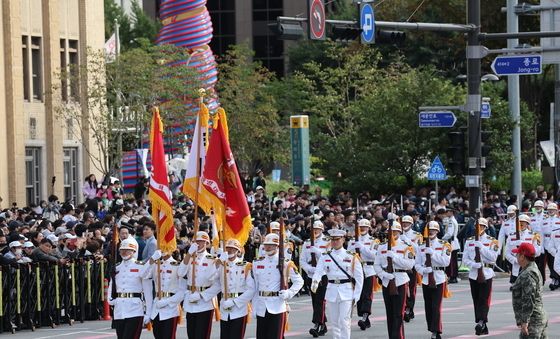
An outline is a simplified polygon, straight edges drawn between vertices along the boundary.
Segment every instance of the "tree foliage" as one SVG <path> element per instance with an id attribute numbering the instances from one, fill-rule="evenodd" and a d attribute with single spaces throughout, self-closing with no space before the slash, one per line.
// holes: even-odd
<path id="1" fill-rule="evenodd" d="M 104 0 L 105 24 L 105 35 L 106 41 L 115 31 L 115 20 L 119 26 L 119 34 L 121 51 L 125 51 L 129 49 L 149 46 L 155 42 L 160 27 L 160 23 L 150 18 L 143 10 L 136 0 L 132 2 L 132 15 L 128 16 L 121 7 L 112 0 Z"/>

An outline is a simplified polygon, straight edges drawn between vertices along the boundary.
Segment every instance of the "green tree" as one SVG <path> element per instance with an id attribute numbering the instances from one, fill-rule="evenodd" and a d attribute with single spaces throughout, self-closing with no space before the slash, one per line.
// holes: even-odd
<path id="1" fill-rule="evenodd" d="M 155 42 L 160 28 L 160 23 L 150 18 L 143 10 L 140 6 L 137 1 L 133 1 L 132 6 L 132 16 L 130 17 L 125 13 L 123 9 L 112 0 L 104 0 L 105 8 L 105 38 L 107 39 L 114 33 L 115 25 L 115 20 L 119 26 L 119 35 L 121 47 L 121 51 L 125 51 L 132 48 L 147 48 Z"/>

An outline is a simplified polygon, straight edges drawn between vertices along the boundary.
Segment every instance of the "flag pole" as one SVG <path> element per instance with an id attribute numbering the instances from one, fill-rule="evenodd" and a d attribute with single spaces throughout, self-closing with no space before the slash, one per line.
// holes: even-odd
<path id="1" fill-rule="evenodd" d="M 227 259 L 226 261 L 223 265 L 223 278 L 224 284 L 223 299 L 226 300 L 228 299 L 228 287 L 227 270 L 227 266 L 228 264 Z M 222 251 L 227 254 L 226 250 L 224 232 L 223 222 L 219 230 L 219 237 L 221 245 Z M 212 220 L 213 224 L 217 224 L 216 219 L 213 208 L 211 212 Z M 229 261 L 229 256 L 228 259 Z"/>
<path id="2" fill-rule="evenodd" d="M 194 132 L 198 139 L 196 153 L 196 186 L 194 206 L 194 235 L 196 240 L 196 235 L 199 230 L 198 205 L 199 201 L 200 180 L 201 172 L 200 151 L 200 147 L 205 147 L 202 143 L 200 129 L 200 124 L 198 124 L 199 130 Z M 192 263 L 191 292 L 196 292 L 195 275 L 195 258 L 193 258 Z M 199 123 L 200 121 L 200 116 L 202 112 L 202 108 L 205 92 L 205 90 L 201 88 L 199 91 L 200 98 L 199 99 L 200 104 L 199 107 Z"/>
<path id="3" fill-rule="evenodd" d="M 161 300 L 162 296 L 161 283 L 161 257 L 157 262 L 157 283 L 156 281 L 157 289 L 157 298 Z M 160 224 L 159 211 L 158 214 L 156 221 L 156 234 L 158 238 L 157 239 L 156 245 L 158 250 L 160 249 L 160 242 L 161 238 L 159 232 L 160 228 Z M 152 111 L 154 116 L 151 118 L 155 120 L 156 114 L 158 114 L 158 108 L 154 107 Z M 152 128 L 156 128 L 155 124 L 156 123 L 152 124 Z M 153 150 L 154 149 L 150 150 L 153 155 Z M 160 126 L 156 127 L 160 129 Z M 158 125 L 159 123 L 159 118 L 158 120 Z"/>

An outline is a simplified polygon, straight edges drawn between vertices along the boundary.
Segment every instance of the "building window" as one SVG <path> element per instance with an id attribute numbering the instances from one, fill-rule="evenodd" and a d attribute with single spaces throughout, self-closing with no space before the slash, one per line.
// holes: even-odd
<path id="1" fill-rule="evenodd" d="M 29 36 L 22 36 L 22 49 L 23 71 L 23 91 L 24 101 L 30 101 L 30 80 L 31 76 L 30 72 L 29 55 Z"/>
<path id="2" fill-rule="evenodd" d="M 63 101 L 67 102 L 70 94 L 71 98 L 77 101 L 79 100 L 79 65 L 78 42 L 77 40 L 72 40 L 60 39 L 60 58 L 61 62 L 60 66 L 61 70 L 68 72 L 61 78 L 61 95 Z"/>
<path id="3" fill-rule="evenodd" d="M 253 0 L 253 48 L 255 51 L 255 60 L 262 62 L 263 66 L 279 75 L 284 75 L 284 46 L 283 41 L 278 39 L 271 31 L 268 27 L 268 23 L 275 23 L 277 17 L 283 15 L 283 0 Z"/>
<path id="4" fill-rule="evenodd" d="M 42 54 L 41 37 L 31 37 L 31 60 L 32 82 L 32 93 L 34 101 L 43 101 L 43 66 L 42 62 L 43 58 Z"/>
<path id="5" fill-rule="evenodd" d="M 69 140 L 73 140 L 74 138 L 74 124 L 72 119 L 70 118 L 66 120 L 66 133 L 67 131 L 66 139 Z"/>
<path id="6" fill-rule="evenodd" d="M 67 53 L 66 40 L 61 38 L 60 43 L 60 68 L 61 72 L 62 72 L 66 71 L 67 63 Z M 68 83 L 65 75 L 63 74 L 61 77 L 61 96 L 63 101 L 67 103 L 68 97 Z"/>
<path id="7" fill-rule="evenodd" d="M 31 140 L 35 140 L 37 137 L 37 125 L 36 118 L 30 118 L 29 121 L 29 137 Z"/>
<path id="8" fill-rule="evenodd" d="M 25 157 L 26 179 L 26 197 L 28 206 L 32 204 L 38 204 L 41 199 L 42 195 L 41 188 L 41 165 L 42 167 L 41 158 L 41 147 L 25 147 Z"/>
<path id="9" fill-rule="evenodd" d="M 224 55 L 230 45 L 234 45 L 236 41 L 235 1 L 231 0 L 208 0 L 207 7 L 211 16 L 213 28 L 213 38 L 210 44 L 212 51 L 217 55 Z"/>
<path id="10" fill-rule="evenodd" d="M 77 204 L 78 200 L 79 185 L 78 170 L 78 147 L 65 147 L 64 150 L 63 165 L 64 179 L 63 183 L 64 187 L 64 198 L 66 202 L 70 200 Z"/>

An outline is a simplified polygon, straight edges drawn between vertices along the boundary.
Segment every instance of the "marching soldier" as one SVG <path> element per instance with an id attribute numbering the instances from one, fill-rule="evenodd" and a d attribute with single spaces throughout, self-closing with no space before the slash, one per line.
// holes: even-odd
<path id="1" fill-rule="evenodd" d="M 487 326 L 488 318 L 488 313 L 490 304 L 492 288 L 492 281 L 495 274 L 493 267 L 498 256 L 499 246 L 498 241 L 485 233 L 488 226 L 488 221 L 484 218 L 479 218 L 478 222 L 480 229 L 479 241 L 475 241 L 475 237 L 468 238 L 465 244 L 465 249 L 463 255 L 463 262 L 469 269 L 469 279 L 475 314 L 475 319 L 476 325 L 475 327 L 476 335 L 482 335 L 490 333 Z M 484 282 L 477 282 L 478 271 L 481 267 L 483 271 Z M 476 252 L 475 248 L 479 248 L 480 254 L 480 262 L 476 262 Z"/>
<path id="2" fill-rule="evenodd" d="M 161 250 L 156 250 L 152 256 L 150 262 L 151 267 L 148 276 L 154 282 L 155 290 L 155 298 L 150 316 L 153 326 L 153 334 L 156 339 L 166 339 L 173 338 L 176 332 L 179 316 L 179 304 L 183 301 L 184 279 L 179 278 L 178 271 L 179 263 L 168 253 L 162 254 Z"/>
<path id="3" fill-rule="evenodd" d="M 114 280 L 110 281 L 109 291 L 113 291 L 113 285 L 116 285 L 116 294 L 109 292 L 109 304 L 114 306 L 113 315 L 117 338 L 122 339 L 139 339 L 142 331 L 142 325 L 149 324 L 152 304 L 152 291 L 151 280 L 147 279 L 149 273 L 150 265 L 145 265 L 143 262 L 134 260 L 134 253 L 138 250 L 137 245 L 127 238 L 120 243 L 119 252 L 122 258 L 121 263 L 117 265 Z"/>
<path id="4" fill-rule="evenodd" d="M 538 234 L 539 238 L 542 240 L 543 244 L 540 249 L 540 251 L 536 253 L 535 263 L 536 263 L 543 278 L 542 281 L 544 285 L 546 274 L 546 258 L 544 242 L 546 242 L 543 232 L 544 231 L 543 227 L 546 216 L 543 212 L 544 204 L 542 200 L 536 200 L 533 205 L 534 213 L 531 217 L 530 228 L 533 232 L 533 233 Z"/>
<path id="5" fill-rule="evenodd" d="M 316 270 L 313 276 L 313 280 L 311 290 L 316 291 L 320 282 L 322 277 L 326 274 L 328 281 L 325 298 L 333 335 L 334 339 L 350 339 L 351 311 L 354 303 L 360 300 L 363 283 L 363 273 L 359 258 L 353 252 L 347 251 L 343 248 L 344 240 L 346 232 L 340 229 L 331 229 L 329 232 L 331 243 L 331 250 L 321 256 Z"/>
<path id="6" fill-rule="evenodd" d="M 408 322 L 415 317 L 414 312 L 414 308 L 417 289 L 417 276 L 415 268 L 407 271 L 409 278 L 408 289 L 408 293 L 406 299 L 406 304 L 404 316 L 404 320 Z M 412 229 L 413 220 L 412 217 L 407 215 L 402 217 L 401 224 L 403 231 L 403 233 L 401 237 L 408 245 L 412 245 L 416 254 L 418 250 L 418 246 L 422 243 L 423 239 L 422 234 Z"/>
<path id="7" fill-rule="evenodd" d="M 371 222 L 366 219 L 360 219 L 358 223 L 360 234 L 358 240 L 353 239 L 349 245 L 347 250 L 355 252 L 357 249 L 362 260 L 364 275 L 364 281 L 362 290 L 359 301 L 357 303 L 357 314 L 363 318 L 358 321 L 358 324 L 361 330 L 371 327 L 369 316 L 371 313 L 374 285 L 374 279 L 378 279 L 375 275 L 374 262 L 379 240 L 371 237 L 368 233 L 371 228 Z"/>
<path id="8" fill-rule="evenodd" d="M 227 241 L 225 246 L 226 252 L 221 253 L 217 262 L 218 266 L 217 278 L 208 292 L 211 294 L 221 292 L 222 296 L 220 307 L 220 338 L 225 339 L 243 339 L 248 319 L 248 305 L 254 295 L 255 285 L 251 272 L 252 268 L 252 264 L 245 261 L 241 258 L 242 248 L 241 243 L 236 239 L 231 239 Z M 226 271 L 224 275 L 224 266 Z"/>
<path id="9" fill-rule="evenodd" d="M 447 266 L 446 273 L 449 278 L 449 283 L 458 283 L 458 253 L 460 249 L 460 244 L 457 237 L 459 226 L 454 214 L 453 210 L 449 209 L 446 211 L 448 216 L 444 219 L 445 229 L 445 233 L 442 237 L 442 239 L 450 243 L 452 248 L 450 264 Z"/>
<path id="10" fill-rule="evenodd" d="M 413 268 L 415 261 L 415 254 L 414 247 L 401 238 L 402 228 L 398 222 L 393 222 L 389 230 L 388 241 L 380 244 L 376 256 L 374 266 L 377 276 L 381 279 L 383 287 L 383 295 L 386 311 L 388 334 L 390 339 L 404 339 L 404 329 L 403 322 L 409 278 L 407 272 Z M 396 286 L 396 295 L 391 295 L 391 289 L 390 284 Z M 393 273 L 390 272 L 389 259 L 392 263 Z M 389 240 L 394 243 L 389 249 Z"/>
<path id="11" fill-rule="evenodd" d="M 445 287 L 446 279 L 445 268 L 450 264 L 452 247 L 448 242 L 437 238 L 440 228 L 439 223 L 430 220 L 428 227 L 430 241 L 430 245 L 428 248 L 425 243 L 420 246 L 415 265 L 416 271 L 422 275 L 422 287 L 426 319 L 428 329 L 432 334 L 431 339 L 441 339 L 442 328 L 441 313 L 441 306 Z M 435 281 L 435 287 L 429 286 L 429 275 L 432 274 Z M 430 255 L 431 261 L 431 266 L 426 266 L 426 255 Z"/>
<path id="12" fill-rule="evenodd" d="M 284 254 L 285 258 L 290 260 L 292 259 L 292 255 L 294 250 L 293 243 L 289 241 L 288 236 L 287 238 L 286 236 L 284 241 L 285 245 Z M 280 223 L 276 221 L 272 221 L 271 223 L 270 221 L 270 233 L 268 234 L 275 234 L 279 235 L 280 233 Z M 265 246 L 266 245 L 262 244 L 259 246 L 258 257 L 264 257 L 265 253 L 264 248 Z"/>
<path id="13" fill-rule="evenodd" d="M 542 245 L 546 259 L 546 262 L 550 270 L 550 278 L 553 280 L 549 287 L 552 291 L 560 287 L 560 273 L 554 266 L 555 258 L 558 257 L 560 246 L 560 235 L 557 230 L 560 230 L 560 219 L 558 216 L 558 208 L 556 203 L 548 203 L 547 210 L 548 217 L 543 221 L 542 232 Z M 546 280 L 546 276 L 543 275 L 543 280 Z"/>
<path id="14" fill-rule="evenodd" d="M 253 275 L 255 282 L 255 295 L 253 299 L 253 307 L 257 317 L 257 339 L 282 339 L 287 321 L 287 314 L 288 308 L 287 301 L 297 294 L 299 290 L 303 287 L 303 280 L 299 273 L 294 263 L 290 260 L 286 259 L 283 266 L 284 278 L 291 280 L 292 286 L 287 289 L 280 289 L 281 285 L 279 267 L 279 257 L 278 253 L 279 247 L 279 236 L 273 233 L 267 235 L 263 243 L 264 247 L 263 252 L 265 256 L 254 261 L 252 269 Z M 285 284 L 287 287 L 287 280 Z"/>
<path id="15" fill-rule="evenodd" d="M 510 262 L 512 266 L 512 270 L 510 278 L 510 283 L 514 283 L 517 278 L 519 274 L 520 268 L 513 250 L 523 243 L 527 242 L 533 244 L 538 254 L 541 248 L 541 241 L 539 235 L 535 233 L 529 229 L 529 225 L 531 220 L 528 215 L 523 214 L 519 216 L 519 222 L 520 226 L 519 235 L 518 239 L 515 231 L 511 233 L 508 237 L 506 244 L 506 259 Z"/>
<path id="16" fill-rule="evenodd" d="M 507 238 L 511 233 L 511 232 L 515 231 L 516 213 L 518 209 L 516 205 L 508 205 L 506 213 L 506 219 L 503 223 L 499 231 L 498 238 L 499 245 L 500 250 L 505 247 Z"/>
<path id="17" fill-rule="evenodd" d="M 215 263 L 215 256 L 208 253 L 206 248 L 210 243 L 209 235 L 206 232 L 200 231 L 196 233 L 194 245 L 192 244 L 180 265 L 178 271 L 179 276 L 184 277 L 187 284 L 186 291 L 184 295 L 183 307 L 186 313 L 187 336 L 191 339 L 206 339 L 210 338 L 211 330 L 211 323 L 214 310 L 213 298 L 216 295 L 207 290 L 213 283 L 217 269 Z"/>
<path id="18" fill-rule="evenodd" d="M 320 256 L 330 248 L 330 239 L 326 236 L 323 235 L 324 225 L 320 220 L 313 222 L 314 242 L 314 246 L 311 246 L 311 240 L 308 239 L 304 242 L 302 252 L 300 256 L 300 267 L 307 273 L 307 282 L 308 286 L 311 286 L 312 279 L 317 267 L 312 265 L 312 253 L 315 253 L 315 264 L 319 262 Z M 325 309 L 325 294 L 327 286 L 326 276 L 323 276 L 315 292 L 311 291 L 311 295 L 313 310 L 312 322 L 316 326 L 308 331 L 314 337 L 325 335 L 327 332 Z"/>

